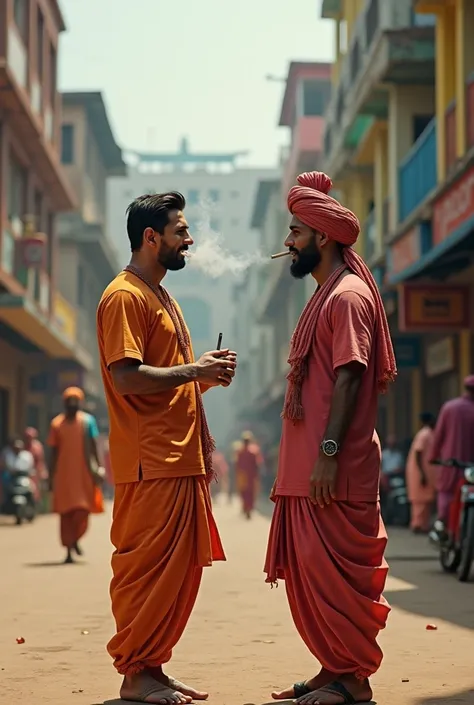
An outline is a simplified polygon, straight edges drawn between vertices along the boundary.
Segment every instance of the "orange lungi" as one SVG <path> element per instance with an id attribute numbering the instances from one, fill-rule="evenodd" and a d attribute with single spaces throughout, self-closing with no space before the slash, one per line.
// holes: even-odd
<path id="1" fill-rule="evenodd" d="M 380 515 L 378 503 L 356 502 L 334 502 L 323 509 L 312 504 L 308 498 L 277 496 L 270 534 L 265 568 L 268 583 L 284 578 L 290 608 L 296 628 L 308 648 L 323 667 L 335 674 L 354 674 L 359 678 L 368 677 L 376 672 L 382 660 L 382 652 L 376 641 L 379 631 L 385 627 L 390 608 L 382 595 L 388 570 L 384 557 L 387 537 Z"/>
<path id="2" fill-rule="evenodd" d="M 61 542 L 63 546 L 69 549 L 73 547 L 85 534 L 87 532 L 89 516 L 89 512 L 84 509 L 75 509 L 60 515 L 60 530 Z"/>
<path id="3" fill-rule="evenodd" d="M 212 513 L 208 487 L 204 476 L 134 482 L 116 485 L 111 540 L 116 549 L 112 558 L 113 577 L 111 587 L 112 609 L 116 623 L 117 632 L 107 646 L 119 674 L 132 674 L 164 664 L 170 660 L 172 651 L 184 631 L 197 597 L 203 567 L 210 566 L 214 560 L 226 560 Z"/>

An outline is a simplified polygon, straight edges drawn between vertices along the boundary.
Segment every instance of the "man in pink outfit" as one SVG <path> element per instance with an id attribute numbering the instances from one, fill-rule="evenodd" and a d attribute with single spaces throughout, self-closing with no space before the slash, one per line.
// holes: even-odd
<path id="1" fill-rule="evenodd" d="M 464 394 L 445 403 L 442 407 L 436 424 L 430 457 L 431 461 L 438 460 L 447 461 L 455 459 L 461 462 L 474 462 L 474 375 L 470 375 L 464 379 Z M 437 484 L 438 495 L 437 500 L 438 519 L 445 525 L 448 523 L 451 504 L 455 496 L 456 490 L 463 475 L 463 471 L 455 468 L 440 466 L 438 471 Z"/>

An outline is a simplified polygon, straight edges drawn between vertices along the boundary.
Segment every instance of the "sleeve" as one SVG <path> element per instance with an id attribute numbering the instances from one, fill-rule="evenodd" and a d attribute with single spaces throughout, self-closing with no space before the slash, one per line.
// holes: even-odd
<path id="1" fill-rule="evenodd" d="M 131 292 L 120 290 L 111 294 L 109 298 L 104 301 L 99 316 L 99 324 L 102 334 L 106 365 L 109 366 L 113 363 L 126 358 L 131 358 L 143 362 L 147 331 L 147 325 L 146 306 L 140 298 Z"/>
<path id="2" fill-rule="evenodd" d="M 59 444 L 58 431 L 58 427 L 54 420 L 51 424 L 47 440 L 47 445 L 52 448 L 57 448 Z"/>
<path id="3" fill-rule="evenodd" d="M 99 430 L 96 419 L 92 414 L 90 416 L 89 414 L 88 425 L 89 434 L 91 439 L 96 440 L 99 436 L 100 435 Z"/>
<path id="4" fill-rule="evenodd" d="M 445 458 L 441 458 L 441 449 L 444 443 L 446 411 L 446 406 L 443 406 L 438 417 L 436 425 L 434 430 L 432 442 L 429 455 L 429 461 L 440 460 L 438 459 L 448 460 Z"/>
<path id="5" fill-rule="evenodd" d="M 335 297 L 331 315 L 331 319 L 333 334 L 333 370 L 353 362 L 360 362 L 366 369 L 370 356 L 375 327 L 376 315 L 374 303 L 356 292 L 345 291 Z"/>

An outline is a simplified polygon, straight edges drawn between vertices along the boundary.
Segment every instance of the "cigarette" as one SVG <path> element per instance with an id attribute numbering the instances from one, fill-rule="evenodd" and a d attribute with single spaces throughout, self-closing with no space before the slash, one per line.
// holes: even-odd
<path id="1" fill-rule="evenodd" d="M 222 341 L 223 335 L 222 333 L 219 333 L 217 345 L 217 348 L 216 348 L 218 351 L 221 350 Z"/>
<path id="2" fill-rule="evenodd" d="M 271 259 L 274 259 L 290 255 L 292 253 L 288 250 L 286 251 L 285 251 L 271 255 Z"/>

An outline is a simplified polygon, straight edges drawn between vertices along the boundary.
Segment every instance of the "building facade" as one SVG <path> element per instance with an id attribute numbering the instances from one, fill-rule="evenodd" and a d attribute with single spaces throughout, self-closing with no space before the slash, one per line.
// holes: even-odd
<path id="1" fill-rule="evenodd" d="M 111 177 L 125 177 L 126 169 L 121 150 L 116 143 L 107 114 L 102 94 L 98 92 L 63 93 L 61 160 L 70 184 L 76 196 L 77 208 L 76 212 L 63 214 L 58 218 L 59 246 L 58 289 L 64 302 L 76 311 L 75 341 L 91 354 L 87 365 L 82 365 L 75 361 L 62 361 L 57 370 L 56 397 L 53 403 L 57 409 L 61 404 L 60 395 L 63 389 L 73 383 L 83 388 L 86 394 L 88 408 L 95 413 L 103 430 L 107 429 L 107 414 L 101 379 L 96 336 L 96 310 L 101 294 L 120 269 L 117 251 L 107 234 L 107 180 Z M 65 315 L 62 320 L 65 327 L 71 326 Z"/>
<path id="2" fill-rule="evenodd" d="M 61 97 L 57 89 L 58 39 L 64 28 L 64 22 L 56 0 L 6 0 L 0 4 L 0 360 L 0 445 L 4 444 L 8 436 L 30 425 L 36 426 L 44 437 L 50 418 L 50 399 L 55 390 L 51 372 L 60 360 L 75 360 L 79 364 L 88 363 L 89 353 L 81 348 L 60 322 L 63 317 L 75 322 L 75 311 L 58 295 L 58 247 L 57 214 L 75 208 L 75 195 L 62 169 L 60 157 L 61 125 Z"/>
<path id="3" fill-rule="evenodd" d="M 419 413 L 423 410 L 437 412 L 444 401 L 461 393 L 463 377 L 474 369 L 471 310 L 473 301 L 474 227 L 474 50 L 468 36 L 474 22 L 474 5 L 468 0 L 398 1 L 392 4 L 378 0 L 323 0 L 322 16 L 333 18 L 339 50 L 333 76 L 333 96 L 328 109 L 325 136 L 325 169 L 335 178 L 345 203 L 354 210 L 363 224 L 358 249 L 368 262 L 382 291 L 392 333 L 399 370 L 399 379 L 382 403 L 379 423 L 381 434 L 394 433 L 401 442 L 409 440 L 417 430 Z"/>
<path id="4" fill-rule="evenodd" d="M 125 155 L 128 165 L 128 176 L 124 178 L 113 178 L 109 180 L 108 225 L 111 239 L 118 247 L 121 267 L 130 260 L 130 249 L 126 229 L 126 208 L 135 197 L 143 194 L 177 190 L 183 193 L 187 202 L 185 213 L 197 246 L 211 235 L 218 238 L 220 248 L 230 253 L 240 255 L 251 264 L 253 252 L 258 261 L 258 235 L 250 226 L 251 211 L 259 179 L 274 177 L 276 170 L 245 167 L 239 164 L 244 153 L 196 153 L 190 150 L 187 140 L 183 139 L 179 150 L 173 153 L 156 154 L 130 153 Z M 239 276 L 224 268 L 222 276 L 213 276 L 194 268 L 190 261 L 182 272 L 168 273 L 165 284 L 179 302 L 189 326 L 196 355 L 215 348 L 219 332 L 223 332 L 223 346 L 237 347 L 233 318 L 235 308 L 234 287 L 244 273 L 240 269 Z M 204 399 L 210 425 L 217 442 L 222 445 L 232 429 L 234 418 L 233 390 L 215 389 L 207 393 Z M 217 272 L 213 259 L 211 246 L 209 269 Z"/>
<path id="5" fill-rule="evenodd" d="M 240 360 L 237 405 L 238 425 L 251 427 L 264 445 L 270 465 L 275 469 L 281 428 L 280 414 L 282 410 L 288 370 L 289 341 L 300 314 L 307 300 L 313 292 L 315 284 L 312 278 L 298 282 L 290 276 L 288 258 L 273 260 L 268 266 L 249 274 L 253 278 L 237 292 L 238 301 L 242 301 L 235 319 L 237 328 L 240 322 L 239 350 L 244 349 L 244 358 Z M 323 148 L 324 116 L 331 90 L 331 65 L 326 63 L 292 62 L 289 69 L 279 123 L 290 130 L 290 144 L 281 152 L 280 179 L 261 179 L 254 199 L 252 225 L 259 233 L 261 250 L 269 253 L 282 251 L 288 232 L 289 217 L 286 202 L 287 194 L 299 173 L 320 168 Z M 252 307 L 243 326 L 239 312 L 248 307 Z"/>

